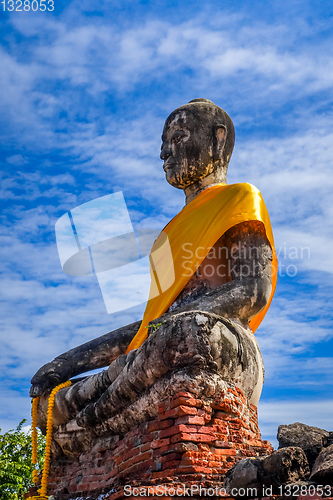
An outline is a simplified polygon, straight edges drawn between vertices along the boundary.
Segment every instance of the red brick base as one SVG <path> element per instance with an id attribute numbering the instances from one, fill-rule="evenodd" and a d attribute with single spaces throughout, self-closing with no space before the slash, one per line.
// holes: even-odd
<path id="1" fill-rule="evenodd" d="M 103 493 L 103 499 L 129 498 L 124 493 L 124 486 L 157 486 L 163 484 L 182 487 L 196 487 L 222 489 L 225 472 L 235 463 L 242 458 L 272 453 L 273 449 L 269 442 L 261 440 L 258 424 L 256 407 L 248 404 L 241 390 L 231 385 L 220 399 L 207 403 L 188 392 L 179 392 L 169 401 L 165 401 L 159 405 L 159 415 L 154 419 L 134 427 L 123 436 L 105 436 L 97 439 L 91 451 L 82 453 L 76 457 L 58 457 L 51 460 L 48 494 L 55 496 L 56 500 L 71 498 L 88 497 L 95 499 Z M 160 494 L 155 498 L 163 498 Z"/>

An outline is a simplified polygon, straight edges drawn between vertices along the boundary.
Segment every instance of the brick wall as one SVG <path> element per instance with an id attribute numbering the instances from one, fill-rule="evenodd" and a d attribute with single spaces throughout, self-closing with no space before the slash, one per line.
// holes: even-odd
<path id="1" fill-rule="evenodd" d="M 271 445 L 266 441 L 261 440 L 258 424 L 256 407 L 248 404 L 241 390 L 231 385 L 218 400 L 203 401 L 190 392 L 177 392 L 171 400 L 162 402 L 159 406 L 159 413 L 156 418 L 135 427 L 123 436 L 97 438 L 92 450 L 73 457 L 60 457 L 52 459 L 50 471 L 48 493 L 54 495 L 57 500 L 85 497 L 105 499 L 128 498 L 123 491 L 124 485 L 139 486 L 176 485 L 189 487 L 200 484 L 202 488 L 222 488 L 224 474 L 235 462 L 244 457 L 268 454 L 272 451 Z"/>

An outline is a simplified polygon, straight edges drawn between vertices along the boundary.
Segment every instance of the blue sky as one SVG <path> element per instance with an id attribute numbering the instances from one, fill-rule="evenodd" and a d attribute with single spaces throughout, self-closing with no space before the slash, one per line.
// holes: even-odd
<path id="1" fill-rule="evenodd" d="M 140 318 L 140 307 L 108 316 L 96 278 L 70 277 L 62 272 L 55 241 L 55 223 L 66 211 L 109 193 L 123 191 L 134 224 L 149 227 L 163 227 L 184 205 L 184 195 L 166 183 L 159 154 L 161 130 L 170 111 L 196 97 L 209 98 L 228 112 L 236 127 L 236 145 L 229 169 L 228 183 L 249 181 L 260 188 L 271 216 L 281 270 L 274 302 L 256 335 L 264 357 L 267 376 L 259 409 L 262 436 L 275 442 L 277 425 L 299 421 L 332 430 L 333 390 L 333 337 L 331 308 L 333 263 L 332 199 L 333 115 L 332 2 L 292 1 L 213 2 L 141 1 L 55 1 L 55 12 L 1 12 L 0 78 L 1 182 L 1 347 L 1 404 L 0 427 L 10 429 L 30 413 L 29 381 L 36 369 L 62 352 L 114 328 Z"/>

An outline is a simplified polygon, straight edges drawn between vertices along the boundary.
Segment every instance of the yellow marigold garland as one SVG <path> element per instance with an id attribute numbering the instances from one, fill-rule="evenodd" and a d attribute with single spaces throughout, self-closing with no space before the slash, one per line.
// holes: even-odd
<path id="1" fill-rule="evenodd" d="M 41 488 L 38 490 L 39 496 L 29 497 L 33 500 L 48 500 L 47 491 L 47 487 L 50 463 L 50 456 L 52 439 L 53 421 L 53 412 L 55 397 L 58 391 L 71 385 L 71 381 L 68 381 L 59 385 L 53 389 L 49 397 L 47 414 L 46 437 L 46 445 L 44 459 L 44 465 L 41 483 Z M 37 410 L 39 398 L 34 398 L 32 402 L 32 462 L 35 466 L 37 462 Z M 38 473 L 35 468 L 32 474 L 34 484 L 38 483 Z"/>
<path id="2" fill-rule="evenodd" d="M 32 480 L 34 484 L 37 484 L 38 480 L 38 471 L 36 470 L 37 458 L 37 410 L 39 401 L 39 397 L 37 397 L 32 400 L 32 430 L 31 434 L 32 442 L 32 463 L 35 467 L 32 473 Z"/>

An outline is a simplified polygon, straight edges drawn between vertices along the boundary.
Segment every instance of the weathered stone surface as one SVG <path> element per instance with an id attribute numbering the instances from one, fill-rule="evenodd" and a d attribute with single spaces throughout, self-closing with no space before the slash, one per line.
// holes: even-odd
<path id="1" fill-rule="evenodd" d="M 243 489 L 248 492 L 244 498 L 252 498 L 263 496 L 259 494 L 264 488 L 272 487 L 272 494 L 279 494 L 279 486 L 304 480 L 309 476 L 310 471 L 308 462 L 304 452 L 301 448 L 293 447 L 276 450 L 270 455 L 266 457 L 249 458 L 240 461 L 226 473 L 225 486 L 228 493 L 236 498 L 235 492 Z M 250 495 L 251 489 L 253 490 Z"/>
<path id="2" fill-rule="evenodd" d="M 286 484 L 309 478 L 310 470 L 307 458 L 303 450 L 298 447 L 289 447 L 277 450 L 263 460 L 262 464 L 265 475 L 265 484 L 273 478 L 275 479 L 277 487 L 281 484 Z"/>
<path id="3" fill-rule="evenodd" d="M 296 422 L 296 423 L 288 425 L 279 425 L 277 437 L 279 444 L 279 448 L 294 446 L 300 447 L 304 450 L 309 462 L 310 467 L 311 469 L 318 455 L 324 446 L 328 445 L 329 432 L 323 429 Z"/>
<path id="4" fill-rule="evenodd" d="M 321 451 L 316 460 L 311 474 L 311 479 L 325 485 L 326 484 L 333 485 L 333 444 L 326 448 Z"/>
<path id="5" fill-rule="evenodd" d="M 238 496 L 234 493 L 242 489 L 248 490 L 253 489 L 253 495 L 248 496 L 254 498 L 258 496 L 258 492 L 262 489 L 261 475 L 262 467 L 261 463 L 264 457 L 258 457 L 256 458 L 248 458 L 241 460 L 228 471 L 224 482 L 224 486 L 229 495 Z"/>
<path id="6" fill-rule="evenodd" d="M 128 345 L 139 329 L 141 322 L 139 321 L 120 328 L 72 349 L 58 356 L 52 361 L 46 364 L 39 369 L 33 377 L 31 381 L 30 397 L 38 397 L 43 395 L 57 385 L 68 380 L 70 378 L 94 369 L 101 368 L 107 366 L 119 356 L 125 353 Z"/>

